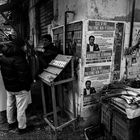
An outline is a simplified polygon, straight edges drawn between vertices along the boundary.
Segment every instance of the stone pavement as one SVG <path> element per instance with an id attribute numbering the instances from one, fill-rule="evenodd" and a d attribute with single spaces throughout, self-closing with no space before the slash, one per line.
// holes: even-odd
<path id="1" fill-rule="evenodd" d="M 31 128 L 33 128 L 28 132 L 24 134 L 20 135 L 16 134 L 18 133 L 13 133 L 13 131 L 7 131 L 8 127 L 7 123 L 0 124 L 0 140 L 53 140 L 54 138 L 54 133 L 50 128 L 45 122 L 42 116 L 43 116 L 42 105 L 41 94 L 40 89 L 40 85 L 39 83 L 35 83 L 37 84 L 32 87 L 32 104 L 28 107 L 27 112 L 27 125 Z M 58 140 L 85 140 L 83 133 L 83 130 L 78 129 L 74 130 L 72 125 L 70 125 L 62 129 L 62 131 L 60 131 L 58 136 Z"/>
<path id="2" fill-rule="evenodd" d="M 7 130 L 8 126 L 7 123 L 1 124 L 0 125 L 0 140 L 53 140 L 54 138 L 54 133 L 50 128 L 45 122 L 43 118 L 42 117 L 42 112 L 38 111 L 39 112 L 35 111 L 36 114 L 28 115 L 27 119 L 27 123 L 30 128 L 33 128 L 28 132 L 24 134 L 20 135 L 19 135 L 13 131 L 9 131 Z M 63 131 L 58 132 L 58 140 L 85 140 L 83 133 L 83 131 L 79 129 L 76 129 L 74 130 L 72 125 L 70 125 L 68 126 L 61 130 Z"/>

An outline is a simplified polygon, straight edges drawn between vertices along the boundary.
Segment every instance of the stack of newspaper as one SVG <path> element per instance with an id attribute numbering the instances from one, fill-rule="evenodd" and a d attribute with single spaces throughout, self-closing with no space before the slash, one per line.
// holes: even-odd
<path id="1" fill-rule="evenodd" d="M 124 91 L 121 91 L 121 93 L 122 95 L 118 97 L 113 97 L 111 100 L 113 105 L 126 114 L 129 119 L 130 119 L 140 116 L 140 89 L 135 89 L 130 87 L 126 87 Z"/>

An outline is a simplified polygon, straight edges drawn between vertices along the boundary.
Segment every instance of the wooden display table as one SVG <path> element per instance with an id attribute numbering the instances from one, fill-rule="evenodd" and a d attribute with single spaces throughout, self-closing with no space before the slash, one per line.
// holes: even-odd
<path id="1" fill-rule="evenodd" d="M 72 86 L 73 85 L 74 77 L 74 73 L 73 60 L 72 56 L 62 55 L 58 55 L 56 58 L 49 63 L 49 67 L 46 69 L 45 69 L 43 73 L 41 73 L 39 77 L 41 78 L 41 85 L 42 101 L 43 105 L 44 119 L 49 126 L 55 131 L 56 137 L 57 139 L 57 130 L 61 130 L 64 127 L 68 125 L 76 120 L 76 112 L 75 99 L 75 95 L 72 87 L 73 104 L 73 119 L 70 120 L 60 125 L 58 123 L 58 115 L 57 115 L 59 110 L 56 105 L 56 99 L 55 86 L 70 82 L 72 82 Z M 45 94 L 47 94 L 44 91 L 44 84 L 46 84 L 51 87 L 51 91 L 52 101 L 53 111 L 51 113 L 47 113 L 46 108 Z M 56 80 L 58 76 L 61 77 L 62 71 L 65 71 L 65 69 L 67 65 L 70 65 L 71 76 L 68 78 L 60 80 L 61 79 L 60 77 L 59 80 Z M 50 115 L 53 115 L 53 124 L 48 118 L 49 114 Z"/>

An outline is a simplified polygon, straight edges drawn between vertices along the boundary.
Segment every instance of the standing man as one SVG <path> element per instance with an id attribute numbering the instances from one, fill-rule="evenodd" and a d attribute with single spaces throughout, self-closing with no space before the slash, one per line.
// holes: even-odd
<path id="1" fill-rule="evenodd" d="M 45 34 L 47 35 L 42 36 L 43 47 L 42 52 L 37 51 L 37 55 L 39 60 L 40 73 L 42 72 L 45 67 L 46 69 L 51 60 L 55 58 L 58 53 L 58 51 L 57 47 L 54 46 L 52 42 L 52 38 L 50 34 Z"/>
<path id="2" fill-rule="evenodd" d="M 52 38 L 50 34 L 45 34 L 47 35 L 42 36 L 43 48 L 41 52 L 39 51 L 36 52 L 38 57 L 39 63 L 39 73 L 42 73 L 43 71 L 43 69 L 47 68 L 49 64 L 51 61 L 52 60 L 57 56 L 58 52 L 58 50 L 56 46 L 54 46 L 54 44 L 52 42 Z M 47 107 L 49 113 L 51 110 L 51 104 L 52 106 L 51 100 L 47 100 L 50 99 L 51 99 L 50 87 L 49 89 L 48 86 L 45 85 L 44 87 L 44 91 L 45 90 L 47 94 L 46 93 Z"/>
<path id="3" fill-rule="evenodd" d="M 98 44 L 96 44 L 94 43 L 95 39 L 95 38 L 92 34 L 89 38 L 89 44 L 87 44 L 87 52 L 100 51 Z"/>
<path id="4" fill-rule="evenodd" d="M 2 54 L 3 54 L 0 58 L 1 71 L 4 83 L 7 93 L 7 119 L 9 126 L 9 130 L 14 129 L 17 127 L 18 127 L 17 132 L 20 134 L 22 134 L 26 132 L 27 131 L 26 116 L 26 112 L 25 112 L 30 100 L 30 91 L 29 93 L 31 82 L 31 76 L 28 64 L 26 60 L 26 56 L 24 50 L 23 52 L 24 41 L 23 41 L 19 39 L 15 39 L 13 42 L 6 45 L 2 48 Z M 15 111 L 17 108 L 17 117 L 15 117 Z"/>

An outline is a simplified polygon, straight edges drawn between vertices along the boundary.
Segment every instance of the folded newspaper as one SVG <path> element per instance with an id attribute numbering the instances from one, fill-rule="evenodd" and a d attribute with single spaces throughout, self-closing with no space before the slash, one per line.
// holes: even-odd
<path id="1" fill-rule="evenodd" d="M 124 84 L 120 82 L 115 82 L 117 83 L 112 83 L 104 87 L 101 92 L 101 101 L 106 100 L 111 100 L 111 103 L 121 111 L 127 115 L 127 118 L 132 119 L 137 117 L 140 116 L 140 88 L 133 88 L 129 86 L 126 84 Z"/>
<path id="2" fill-rule="evenodd" d="M 114 97 L 111 99 L 112 103 L 122 110 L 127 116 L 127 118 L 132 119 L 137 117 L 140 116 L 140 89 L 137 89 L 129 88 L 129 86 L 127 92 L 126 90 L 121 92 L 122 94 L 122 95 L 118 97 Z"/>

